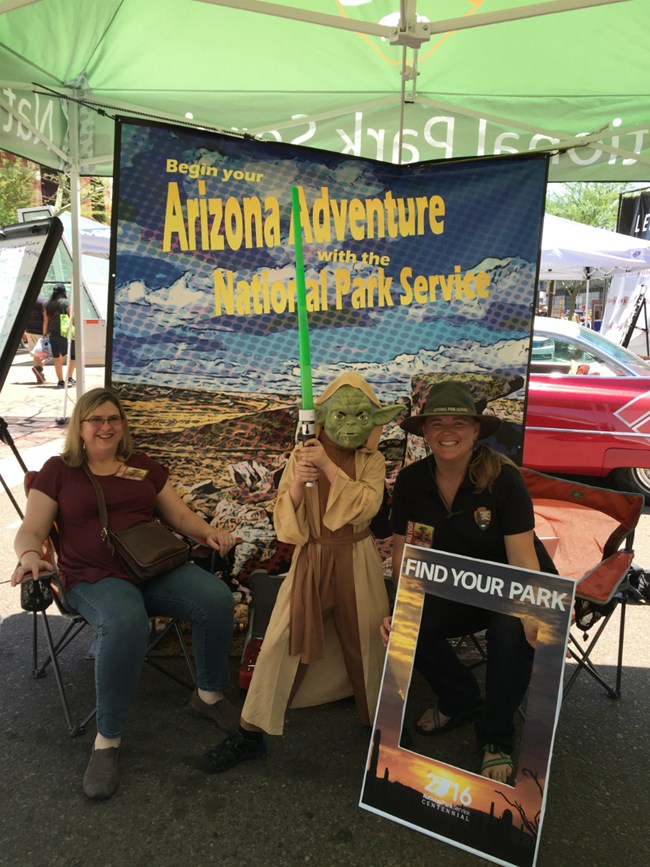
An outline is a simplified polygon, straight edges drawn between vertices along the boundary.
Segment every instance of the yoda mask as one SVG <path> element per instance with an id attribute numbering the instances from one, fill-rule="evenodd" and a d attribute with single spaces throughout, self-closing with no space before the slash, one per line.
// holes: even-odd
<path id="1" fill-rule="evenodd" d="M 372 389 L 358 373 L 346 373 L 337 378 L 325 391 L 321 398 L 316 402 L 316 421 L 335 444 L 344 448 L 355 449 L 365 444 L 368 448 L 375 449 L 379 440 L 382 426 L 393 419 L 404 408 L 400 405 L 382 407 Z"/>

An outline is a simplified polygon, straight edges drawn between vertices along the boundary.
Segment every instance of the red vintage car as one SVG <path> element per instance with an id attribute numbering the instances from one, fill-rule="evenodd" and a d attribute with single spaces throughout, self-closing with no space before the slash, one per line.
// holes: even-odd
<path id="1" fill-rule="evenodd" d="M 642 493 L 650 503 L 650 363 L 595 332 L 568 321 L 542 317 L 535 317 L 525 429 L 523 465 L 546 473 L 598 477 L 594 484 L 604 484 Z"/>

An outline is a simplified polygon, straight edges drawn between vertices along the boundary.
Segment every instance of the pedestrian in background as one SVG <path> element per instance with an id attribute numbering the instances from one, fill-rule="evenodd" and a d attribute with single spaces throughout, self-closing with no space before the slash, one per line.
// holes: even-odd
<path id="1" fill-rule="evenodd" d="M 57 388 L 65 388 L 65 382 L 63 374 L 63 363 L 68 351 L 68 340 L 63 335 L 61 329 L 61 313 L 68 314 L 69 304 L 65 287 L 61 284 L 57 284 L 54 288 L 50 299 L 45 306 L 45 322 L 46 332 L 50 341 L 54 365 L 58 381 Z M 75 366 L 75 345 L 73 339 L 70 345 L 70 358 L 68 362 L 68 385 L 74 385 L 75 381 L 72 377 Z"/>
<path id="2" fill-rule="evenodd" d="M 45 383 L 46 379 L 43 367 L 46 362 L 42 360 L 39 356 L 35 355 L 33 351 L 39 339 L 47 333 L 44 314 L 45 301 L 40 295 L 32 309 L 25 329 L 24 338 L 26 342 L 28 351 L 32 357 L 34 364 L 31 369 L 35 376 L 39 384 Z"/>

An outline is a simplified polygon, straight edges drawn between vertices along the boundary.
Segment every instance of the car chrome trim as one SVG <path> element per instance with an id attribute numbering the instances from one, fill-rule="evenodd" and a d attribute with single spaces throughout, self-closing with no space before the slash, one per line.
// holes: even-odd
<path id="1" fill-rule="evenodd" d="M 650 436 L 633 431 L 614 431 L 610 430 L 604 431 L 600 430 L 578 429 L 558 428 L 533 426 L 526 424 L 525 431 L 531 431 L 554 432 L 570 434 L 590 435 L 597 436 L 604 436 L 650 440 Z"/>

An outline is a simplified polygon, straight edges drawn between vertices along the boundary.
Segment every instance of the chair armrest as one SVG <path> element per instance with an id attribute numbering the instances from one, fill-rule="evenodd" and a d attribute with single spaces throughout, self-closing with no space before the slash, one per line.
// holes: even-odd
<path id="1" fill-rule="evenodd" d="M 46 610 L 53 602 L 52 582 L 58 573 L 54 572 L 41 572 L 36 579 L 30 578 L 22 581 L 20 585 L 20 601 L 22 609 L 29 612 L 37 612 Z"/>
<path id="2" fill-rule="evenodd" d="M 577 582 L 576 591 L 576 597 L 600 605 L 606 605 L 616 593 L 626 577 L 634 556 L 634 552 L 618 551 L 602 561 L 595 569 L 589 571 L 582 579 Z"/>

